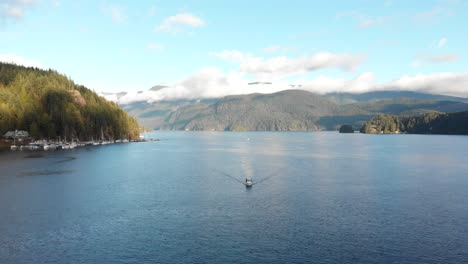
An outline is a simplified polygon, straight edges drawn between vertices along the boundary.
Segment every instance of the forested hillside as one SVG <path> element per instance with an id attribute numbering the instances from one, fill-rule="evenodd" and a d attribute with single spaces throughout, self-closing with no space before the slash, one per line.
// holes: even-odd
<path id="1" fill-rule="evenodd" d="M 99 139 L 103 136 L 107 139 L 127 138 L 132 139 L 139 137 L 139 126 L 135 119 L 131 117 L 116 104 L 106 100 L 84 86 L 77 85 L 67 77 L 52 70 L 47 71 L 35 68 L 28 68 L 10 64 L 0 63 L 0 134 L 2 135 L 11 130 L 24 130 L 29 131 L 30 135 L 36 139 L 64 137 L 84 140 Z"/>
<path id="2" fill-rule="evenodd" d="M 271 94 L 250 94 L 208 99 L 147 102 L 137 102 L 121 105 L 125 110 L 138 118 L 139 122 L 149 128 L 168 130 L 200 130 L 237 131 L 250 130 L 292 131 L 337 130 L 342 124 L 350 124 L 356 131 L 366 122 L 380 114 L 389 114 L 403 116 L 413 116 L 436 112 L 458 112 L 468 110 L 468 99 L 448 96 L 399 91 L 376 92 L 359 94 L 338 94 L 320 95 L 301 90 L 287 90 Z"/>
<path id="3" fill-rule="evenodd" d="M 379 133 L 399 133 L 422 134 L 451 134 L 468 135 L 468 111 L 462 111 L 464 112 L 450 113 L 429 113 L 418 116 L 408 117 L 404 117 L 392 115 L 380 115 L 363 125 L 361 132 L 374 134 Z"/>
<path id="4" fill-rule="evenodd" d="M 328 115 L 336 112 L 336 105 L 324 100 L 317 95 L 305 91 L 297 90 L 292 90 L 269 94 L 256 94 L 225 97 L 214 103 L 209 105 L 199 104 L 190 105 L 179 109 L 168 117 L 168 123 L 172 124 L 172 129 L 205 130 L 253 131 L 315 131 L 321 129 L 317 123 L 320 116 Z"/>

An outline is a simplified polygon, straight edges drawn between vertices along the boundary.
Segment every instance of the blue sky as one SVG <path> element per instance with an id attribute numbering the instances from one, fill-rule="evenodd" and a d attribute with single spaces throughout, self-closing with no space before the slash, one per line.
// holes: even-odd
<path id="1" fill-rule="evenodd" d="M 154 85 L 163 84 L 179 88 L 160 96 L 187 97 L 206 97 L 229 94 L 254 92 L 260 89 L 275 91 L 283 88 L 247 87 L 236 88 L 243 82 L 256 81 L 271 81 L 276 84 L 301 84 L 315 92 L 372 90 L 393 87 L 458 95 L 466 95 L 468 88 L 468 37 L 466 33 L 468 2 L 453 0 L 403 1 L 391 0 L 323 1 L 249 1 L 245 0 L 229 1 L 194 0 L 190 1 L 128 1 L 0 0 L 0 60 L 55 69 L 71 77 L 74 81 L 97 91 L 117 92 L 147 90 Z"/>

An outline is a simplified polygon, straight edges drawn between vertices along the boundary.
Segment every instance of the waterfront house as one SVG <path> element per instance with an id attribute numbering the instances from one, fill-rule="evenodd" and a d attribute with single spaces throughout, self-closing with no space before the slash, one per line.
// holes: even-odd
<path id="1" fill-rule="evenodd" d="M 16 131 L 9 131 L 6 133 L 5 133 L 3 137 L 6 139 L 15 139 L 21 141 L 23 139 L 29 138 L 29 133 L 26 131 L 18 130 L 14 130 Z"/>

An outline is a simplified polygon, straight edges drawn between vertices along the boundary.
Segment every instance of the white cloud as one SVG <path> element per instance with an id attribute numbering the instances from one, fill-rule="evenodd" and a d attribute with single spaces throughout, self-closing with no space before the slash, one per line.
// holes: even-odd
<path id="1" fill-rule="evenodd" d="M 451 95 L 454 96 L 468 97 L 468 73 L 436 73 L 434 74 L 427 74 L 407 75 L 393 81 L 376 87 L 376 89 L 394 90 L 395 89 L 402 90 L 426 92 L 430 93 Z"/>
<path id="2" fill-rule="evenodd" d="M 32 67 L 43 68 L 43 67 L 39 62 L 25 58 L 24 57 L 13 54 L 0 54 L 0 61 L 5 63 L 9 63 L 13 64 L 20 65 L 28 67 Z"/>
<path id="3" fill-rule="evenodd" d="M 19 20 L 23 19 L 24 16 L 26 11 L 34 6 L 38 2 L 35 0 L 3 0 L 1 1 L 0 2 L 0 18 L 8 20 L 12 19 L 13 20 Z"/>
<path id="4" fill-rule="evenodd" d="M 292 89 L 291 84 L 298 84 L 302 89 L 318 93 L 323 93 L 335 91 L 365 91 L 370 90 L 373 84 L 374 76 L 370 73 L 364 73 L 351 80 L 330 78 L 323 76 L 310 80 L 303 80 L 292 83 L 285 78 L 292 75 L 304 73 L 324 68 L 335 67 L 348 71 L 353 70 L 363 59 L 361 55 L 335 54 L 327 52 L 321 52 L 311 56 L 306 56 L 298 58 L 276 57 L 269 59 L 264 59 L 237 51 L 223 51 L 210 54 L 232 62 L 239 63 L 241 71 L 231 71 L 226 73 L 216 68 L 204 68 L 171 86 L 157 91 L 147 91 L 140 93 L 130 93 L 117 100 L 123 104 L 137 101 L 147 101 L 151 102 L 163 100 L 209 98 L 220 97 L 231 95 L 257 93 L 271 93 L 289 89 Z M 251 81 L 273 81 L 273 84 L 249 85 Z M 106 95 L 108 99 L 115 100 L 112 96 Z"/>
<path id="5" fill-rule="evenodd" d="M 272 93 L 290 89 L 300 89 L 320 94 L 335 92 L 340 92 L 359 93 L 372 91 L 395 90 L 414 91 L 468 97 L 468 73 L 445 73 L 408 75 L 392 81 L 384 83 L 376 83 L 374 74 L 369 72 L 361 74 L 352 79 L 336 78 L 321 76 L 311 79 L 297 80 L 292 83 L 285 81 L 279 81 L 272 84 L 248 85 L 250 81 L 245 73 L 231 71 L 226 73 L 216 68 L 205 68 L 196 72 L 184 79 L 174 85 L 163 88 L 157 91 L 146 91 L 139 93 L 129 93 L 119 99 L 115 95 L 107 94 L 106 98 L 124 104 L 140 101 L 154 102 L 164 100 L 214 98 L 232 95 L 236 95 L 256 93 Z"/>
<path id="6" fill-rule="evenodd" d="M 130 93 L 120 98 L 118 102 L 122 104 L 126 104 L 137 101 L 144 101 L 151 102 L 163 100 L 188 99 L 209 98 L 223 97 L 229 95 L 257 93 L 271 93 L 280 91 L 290 89 L 289 85 L 285 83 L 280 83 L 272 85 L 248 85 L 249 82 L 244 73 L 234 72 L 233 71 L 225 73 L 216 68 L 203 68 L 172 86 L 155 91 L 145 91 L 141 93 Z M 115 96 L 108 95 L 106 98 L 115 100 Z"/>
<path id="7" fill-rule="evenodd" d="M 359 75 L 353 79 L 349 80 L 340 78 L 332 78 L 324 76 L 319 77 L 311 80 L 303 80 L 298 82 L 296 81 L 297 84 L 302 84 L 302 89 L 312 92 L 322 94 L 334 92 L 343 92 L 356 93 L 367 92 L 373 90 L 375 86 L 375 77 L 373 73 L 368 72 Z"/>
<path id="8" fill-rule="evenodd" d="M 202 27 L 206 25 L 206 24 L 201 18 L 189 13 L 182 13 L 166 18 L 156 29 L 156 31 L 159 31 L 172 32 L 181 30 L 181 28 L 186 27 Z"/>
<path id="9" fill-rule="evenodd" d="M 438 42 L 437 46 L 440 48 L 446 46 L 446 45 L 448 41 L 446 38 L 441 38 Z"/>
<path id="10" fill-rule="evenodd" d="M 321 52 L 317 53 L 312 56 L 304 56 L 295 58 L 291 58 L 284 56 L 275 57 L 267 59 L 260 57 L 253 56 L 252 54 L 245 54 L 239 51 L 233 50 L 225 50 L 227 51 L 215 52 L 211 52 L 210 55 L 229 61 L 236 63 L 239 63 L 240 71 L 246 73 L 257 75 L 262 75 L 274 79 L 315 71 L 327 68 L 338 68 L 344 71 L 353 71 L 361 64 L 365 57 L 364 55 L 342 54 L 338 54 L 327 52 Z"/>
<path id="11" fill-rule="evenodd" d="M 139 93 L 129 93 L 119 99 L 114 95 L 110 94 L 104 95 L 108 100 L 117 101 L 122 104 L 126 104 L 138 101 L 143 101 L 152 102 L 164 100 L 214 98 L 232 95 L 259 93 L 272 93 L 290 89 L 300 89 L 321 94 L 332 92 L 363 92 L 371 90 L 374 86 L 374 75 L 371 73 L 364 73 L 351 80 L 330 78 L 331 77 L 321 76 L 311 80 L 299 80 L 292 84 L 296 85 L 291 87 L 291 83 L 285 81 L 281 81 L 270 84 L 249 85 L 249 80 L 245 74 L 233 71 L 225 73 L 216 68 L 204 68 L 172 86 L 167 87 L 156 91 L 146 91 Z"/>

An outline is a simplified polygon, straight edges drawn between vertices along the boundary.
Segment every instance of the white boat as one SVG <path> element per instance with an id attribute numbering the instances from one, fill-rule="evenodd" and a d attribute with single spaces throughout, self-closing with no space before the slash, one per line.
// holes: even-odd
<path id="1" fill-rule="evenodd" d="M 18 148 L 19 147 L 15 145 L 11 145 L 10 148 L 10 150 L 17 150 Z"/>
<path id="2" fill-rule="evenodd" d="M 58 146 L 56 144 L 50 143 L 48 144 L 44 144 L 44 150 L 53 150 L 57 149 Z"/>
<path id="3" fill-rule="evenodd" d="M 19 148 L 22 150 L 39 150 L 42 146 L 40 144 L 36 143 L 29 143 L 28 145 L 22 146 Z"/>
<path id="4" fill-rule="evenodd" d="M 245 183 L 244 183 L 247 188 L 248 188 L 253 186 L 253 182 L 252 178 L 248 177 L 250 178 L 246 178 L 245 181 Z"/>

